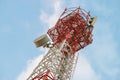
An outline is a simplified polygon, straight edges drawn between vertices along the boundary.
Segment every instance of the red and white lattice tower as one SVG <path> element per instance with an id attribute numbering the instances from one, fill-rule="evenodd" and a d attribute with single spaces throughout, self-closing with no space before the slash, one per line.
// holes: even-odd
<path id="1" fill-rule="evenodd" d="M 43 46 L 44 47 L 48 47 L 50 48 L 46 55 L 43 58 L 36 68 L 34 69 L 32 73 L 28 78 L 27 80 L 71 80 L 73 71 L 74 71 L 75 66 L 77 61 L 77 57 L 78 53 L 75 53 L 86 46 L 91 43 L 92 43 L 92 35 L 93 25 L 96 19 L 96 17 L 91 17 L 89 12 L 87 12 L 79 7 L 77 8 L 73 8 L 65 9 L 64 11 L 58 20 L 55 26 L 48 30 L 47 35 L 46 34 L 36 39 L 34 43 L 35 43 L 37 47 Z M 51 41 L 49 39 L 50 36 L 51 40 Z M 47 37 L 48 35 L 49 37 Z M 50 42 L 52 41 L 52 43 Z"/>

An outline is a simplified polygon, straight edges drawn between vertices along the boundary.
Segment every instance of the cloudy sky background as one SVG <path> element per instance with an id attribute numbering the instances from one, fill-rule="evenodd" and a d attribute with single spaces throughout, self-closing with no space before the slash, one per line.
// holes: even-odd
<path id="1" fill-rule="evenodd" d="M 85 9 L 86 11 L 90 11 L 91 15 L 94 16 L 98 16 L 98 20 L 95 24 L 94 33 L 93 31 L 94 37 L 93 35 L 94 40 L 92 44 L 83 49 L 83 50 L 79 51 L 79 58 L 78 62 L 73 78 L 73 80 L 120 80 L 120 48 L 119 50 L 120 44 L 120 37 L 119 39 L 120 29 L 119 18 L 120 10 L 119 12 L 120 7 L 119 5 L 120 1 L 118 0 L 108 0 L 110 1 L 103 0 L 105 1 L 98 0 L 94 1 L 88 0 L 18 0 L 0 0 L 0 65 L 0 80 L 26 80 L 26 79 L 30 74 L 31 73 L 33 68 L 35 67 L 42 57 L 47 51 L 47 49 L 39 48 L 38 49 L 34 47 L 33 41 L 35 38 L 47 32 L 47 30 L 55 24 L 60 15 L 64 9 L 65 8 L 80 6 L 80 7 Z"/>

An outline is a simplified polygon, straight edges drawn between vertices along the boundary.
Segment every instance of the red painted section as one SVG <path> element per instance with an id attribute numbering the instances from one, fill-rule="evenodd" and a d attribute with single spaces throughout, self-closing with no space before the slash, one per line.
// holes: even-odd
<path id="1" fill-rule="evenodd" d="M 35 76 L 32 80 L 55 80 L 53 76 L 50 74 L 50 70 L 47 70 L 42 76 L 38 76 L 40 75 Z"/>
<path id="2" fill-rule="evenodd" d="M 84 10 L 79 7 L 80 8 L 70 9 L 65 9 L 64 11 L 58 20 L 55 26 L 48 30 L 48 32 L 47 32 L 51 39 L 53 40 L 55 46 L 58 42 L 59 43 L 66 39 L 66 40 L 72 47 L 73 53 L 74 53 L 79 50 L 83 48 L 92 42 L 92 33 L 93 27 L 88 25 L 90 24 L 89 23 L 91 18 L 89 12 L 84 11 Z"/>

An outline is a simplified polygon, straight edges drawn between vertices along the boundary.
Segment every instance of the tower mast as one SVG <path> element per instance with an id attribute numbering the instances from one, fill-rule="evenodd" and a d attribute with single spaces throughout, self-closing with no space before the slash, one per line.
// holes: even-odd
<path id="1" fill-rule="evenodd" d="M 77 8 L 73 8 L 65 9 L 64 11 L 58 20 L 55 26 L 48 30 L 47 34 L 44 35 L 36 39 L 34 42 L 37 47 L 39 47 L 41 46 L 50 48 L 46 55 L 43 58 L 36 68 L 34 69 L 32 73 L 28 78 L 27 80 L 71 80 L 73 73 L 77 60 L 78 55 L 77 51 L 78 51 L 83 48 L 92 43 L 92 32 L 94 27 L 93 26 L 96 20 L 96 17 L 91 17 L 89 12 L 87 12 L 79 7 Z M 48 38 L 50 37 L 51 39 Z"/>

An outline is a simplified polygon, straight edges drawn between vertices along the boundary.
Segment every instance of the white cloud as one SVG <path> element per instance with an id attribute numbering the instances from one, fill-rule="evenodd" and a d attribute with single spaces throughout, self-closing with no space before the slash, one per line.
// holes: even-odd
<path id="1" fill-rule="evenodd" d="M 19 76 L 18 74 L 17 80 L 26 80 L 30 75 L 38 64 L 42 59 L 45 54 L 47 53 L 49 49 L 45 48 L 44 49 L 42 48 L 38 49 L 40 50 L 40 52 L 46 53 L 44 54 L 42 54 L 38 56 L 33 59 L 27 61 L 27 64 L 26 69 L 21 72 Z"/>
<path id="2" fill-rule="evenodd" d="M 53 7 L 54 13 L 51 15 L 47 14 L 46 12 L 42 10 L 40 15 L 40 19 L 43 23 L 47 24 L 48 27 L 53 27 L 57 21 L 57 19 L 58 19 L 60 15 L 59 16 L 61 9 L 62 1 L 60 0 L 53 0 L 55 1 L 51 4 L 55 5 Z"/>
<path id="3" fill-rule="evenodd" d="M 44 55 L 39 55 L 38 57 L 33 59 L 34 60 L 29 60 L 28 62 L 25 70 L 23 70 L 17 78 L 17 80 L 26 80 L 30 75 L 34 69 L 38 64 L 41 60 L 43 56 Z"/>
<path id="4" fill-rule="evenodd" d="M 98 74 L 97 76 L 96 74 L 91 66 L 87 60 L 86 57 L 85 57 L 81 55 L 80 54 L 77 64 L 73 78 L 73 80 L 99 80 Z"/>

